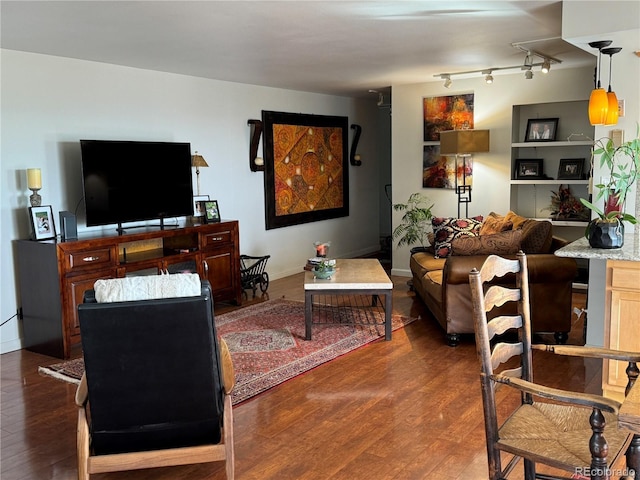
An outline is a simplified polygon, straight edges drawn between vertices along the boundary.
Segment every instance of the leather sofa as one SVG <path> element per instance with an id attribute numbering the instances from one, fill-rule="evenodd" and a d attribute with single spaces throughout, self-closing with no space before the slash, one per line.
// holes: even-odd
<path id="1" fill-rule="evenodd" d="M 574 259 L 554 256 L 553 252 L 568 242 L 551 236 L 551 223 L 518 217 L 522 220 L 515 233 L 504 232 L 478 236 L 477 240 L 467 237 L 453 240 L 451 253 L 444 258 L 436 258 L 437 247 L 411 253 L 410 265 L 412 276 L 412 288 L 426 305 L 445 331 L 447 344 L 454 347 L 460 342 L 460 335 L 474 333 L 469 282 L 469 273 L 474 267 L 479 269 L 489 254 L 493 253 L 513 259 L 518 250 L 523 250 L 527 255 L 529 275 L 532 330 L 536 333 L 553 333 L 557 343 L 565 343 L 571 328 L 572 304 L 572 285 L 577 273 L 577 265 Z M 540 240 L 535 247 L 526 237 L 532 229 L 536 229 Z M 476 241 L 475 247 L 458 254 L 456 247 Z M 493 310 L 490 316 L 516 313 L 502 307 Z M 502 284 L 513 284 L 514 278 L 504 277 Z M 499 239 L 507 237 L 517 240 L 507 242 Z"/>

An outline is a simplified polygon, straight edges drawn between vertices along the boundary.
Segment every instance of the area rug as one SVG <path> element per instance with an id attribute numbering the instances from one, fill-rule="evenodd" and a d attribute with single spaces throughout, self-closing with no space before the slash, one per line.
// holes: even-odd
<path id="1" fill-rule="evenodd" d="M 276 299 L 243 308 L 216 317 L 217 332 L 229 345 L 235 370 L 236 384 L 232 393 L 232 403 L 235 405 L 298 375 L 385 336 L 383 325 L 353 325 L 339 324 L 313 325 L 311 341 L 305 341 L 304 303 L 280 299 Z M 78 383 L 84 371 L 84 361 L 80 358 L 39 368 L 40 373 L 71 383 Z M 345 308 L 340 310 L 340 322 L 346 322 L 362 316 L 362 308 Z M 392 330 L 398 330 L 416 319 L 395 315 L 392 318 Z M 384 313 L 380 310 L 366 312 L 367 319 L 382 322 Z M 320 310 L 318 320 L 336 321 L 331 311 Z"/>

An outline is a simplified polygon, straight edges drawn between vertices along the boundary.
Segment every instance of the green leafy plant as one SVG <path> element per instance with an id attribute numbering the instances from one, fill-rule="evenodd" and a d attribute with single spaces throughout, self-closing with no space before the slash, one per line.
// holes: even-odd
<path id="1" fill-rule="evenodd" d="M 637 224 L 637 219 L 632 215 L 624 212 L 625 201 L 631 187 L 640 175 L 640 124 L 638 124 L 635 138 L 616 147 L 611 139 L 607 138 L 597 140 L 593 145 L 592 160 L 599 156 L 600 167 L 608 170 L 609 176 L 606 183 L 596 184 L 597 193 L 594 202 L 603 199 L 605 208 L 601 209 L 593 203 L 581 198 L 580 201 L 588 208 L 595 212 L 601 220 L 610 222 L 621 221 L 626 221 L 632 224 Z"/>
<path id="2" fill-rule="evenodd" d="M 406 203 L 393 204 L 393 210 L 404 212 L 400 223 L 394 230 L 392 234 L 392 238 L 398 241 L 397 246 L 417 244 L 424 248 L 428 243 L 428 235 L 431 231 L 431 219 L 433 218 L 432 209 L 434 205 L 427 197 L 417 192 L 410 195 Z"/>

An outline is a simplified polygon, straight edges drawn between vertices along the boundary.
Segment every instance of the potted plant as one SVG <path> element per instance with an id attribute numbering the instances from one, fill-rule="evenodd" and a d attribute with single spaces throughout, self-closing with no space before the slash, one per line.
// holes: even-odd
<path id="1" fill-rule="evenodd" d="M 624 240 L 624 227 L 623 222 L 627 221 L 632 224 L 637 224 L 637 219 L 632 215 L 624 212 L 625 202 L 631 187 L 639 177 L 640 167 L 640 123 L 637 127 L 635 138 L 616 147 L 611 139 L 607 138 L 597 140 L 594 144 L 592 159 L 599 157 L 600 166 L 608 171 L 609 176 L 605 182 L 595 185 L 597 192 L 594 202 L 603 199 L 605 208 L 600 209 L 593 203 L 581 198 L 581 202 L 588 208 L 595 212 L 598 217 L 590 222 L 585 233 L 591 246 L 597 248 L 619 248 L 623 246 Z"/>
<path id="2" fill-rule="evenodd" d="M 399 203 L 393 205 L 394 210 L 404 212 L 400 223 L 394 230 L 392 234 L 392 238 L 398 241 L 397 246 L 408 245 L 419 245 L 411 249 L 411 253 L 421 250 L 425 250 L 429 244 L 428 239 L 428 235 L 431 231 L 431 219 L 434 217 L 431 210 L 434 205 L 427 197 L 417 192 L 410 195 L 406 203 Z"/>

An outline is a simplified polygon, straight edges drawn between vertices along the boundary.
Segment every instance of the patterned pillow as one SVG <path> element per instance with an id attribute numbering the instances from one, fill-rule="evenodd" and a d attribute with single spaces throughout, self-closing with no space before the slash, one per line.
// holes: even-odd
<path id="1" fill-rule="evenodd" d="M 519 215 L 512 211 L 510 211 L 506 214 L 505 219 L 506 221 L 510 221 L 514 224 L 513 225 L 512 229 L 518 229 L 522 228 L 523 225 L 528 219 Z"/>
<path id="2" fill-rule="evenodd" d="M 479 235 L 489 235 L 509 230 L 511 230 L 513 226 L 513 222 L 505 219 L 505 217 L 496 214 L 492 212 L 483 222 L 480 230 Z"/>
<path id="3" fill-rule="evenodd" d="M 452 241 L 452 255 L 457 255 L 461 256 L 470 255 L 508 255 L 517 253 L 520 250 L 522 237 L 522 230 L 510 230 L 488 235 L 481 235 L 474 237 L 463 236 Z"/>
<path id="4" fill-rule="evenodd" d="M 451 242 L 456 238 L 464 236 L 478 236 L 483 220 L 482 215 L 470 218 L 433 217 L 432 224 L 435 240 L 435 258 L 445 258 L 451 255 Z"/>
<path id="5" fill-rule="evenodd" d="M 530 219 L 523 223 L 521 230 L 523 234 L 521 247 L 524 252 L 528 254 L 542 254 L 550 252 L 552 243 L 552 224 L 548 221 L 539 221 L 532 219 Z"/>

